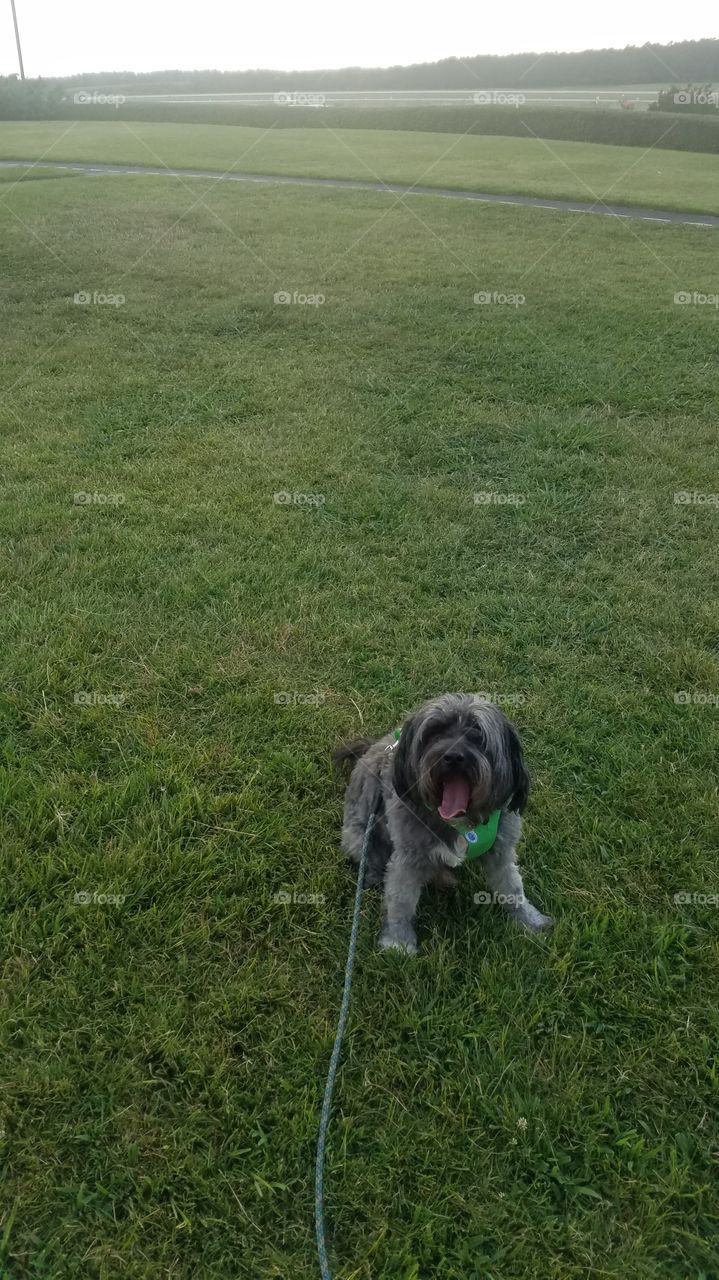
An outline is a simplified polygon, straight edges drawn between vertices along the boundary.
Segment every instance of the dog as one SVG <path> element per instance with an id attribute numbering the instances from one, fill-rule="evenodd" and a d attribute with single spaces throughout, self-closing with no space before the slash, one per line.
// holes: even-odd
<path id="1" fill-rule="evenodd" d="M 447 693 L 425 703 L 405 720 L 400 729 L 381 738 L 350 742 L 333 754 L 337 766 L 349 764 L 351 771 L 345 799 L 341 849 L 351 862 L 359 864 L 369 820 L 375 814 L 367 851 L 366 883 L 384 887 L 380 946 L 416 954 L 415 914 L 423 887 L 432 881 L 445 888 L 456 883 L 449 869 L 463 863 L 478 832 L 484 840 L 492 822 L 498 823 L 493 844 L 482 856 L 489 890 L 517 923 L 533 933 L 548 929 L 555 923 L 525 897 L 516 854 L 530 783 L 517 730 L 497 705 L 477 695 Z"/>

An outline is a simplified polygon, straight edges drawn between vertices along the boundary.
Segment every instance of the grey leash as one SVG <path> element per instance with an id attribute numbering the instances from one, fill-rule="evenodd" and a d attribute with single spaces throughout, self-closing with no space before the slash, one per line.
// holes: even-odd
<path id="1" fill-rule="evenodd" d="M 334 1085 L 348 1013 L 356 947 L 360 921 L 360 910 L 370 836 L 377 817 L 380 802 L 379 798 L 367 824 L 358 870 L 353 917 L 345 971 L 343 995 L 337 1029 L 326 1082 L 319 1127 L 315 1172 L 315 1219 L 317 1246 L 322 1280 L 332 1280 L 326 1249 L 324 1212 L 324 1168 L 326 1144 Z"/>

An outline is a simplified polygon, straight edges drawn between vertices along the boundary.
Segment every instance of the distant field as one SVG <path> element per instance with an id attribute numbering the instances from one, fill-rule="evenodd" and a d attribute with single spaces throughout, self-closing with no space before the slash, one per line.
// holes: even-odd
<path id="1" fill-rule="evenodd" d="M 375 90 L 325 91 L 320 81 L 314 90 L 298 90 L 299 99 L 312 99 L 326 106 L 363 106 L 369 108 L 382 105 L 424 104 L 431 105 L 456 105 L 480 103 L 480 105 L 538 103 L 558 105 L 619 108 L 622 100 L 628 98 L 644 109 L 654 100 L 661 85 L 649 86 L 531 89 L 518 85 L 503 89 L 485 88 L 479 83 L 460 90 Z M 293 95 L 289 91 L 224 93 L 160 92 L 136 93 L 129 87 L 113 85 L 104 90 L 109 93 L 123 93 L 128 102 L 203 103 L 237 103 L 242 105 L 269 104 Z M 69 89 L 69 96 L 83 89 L 82 83 Z M 103 91 L 100 86 L 93 85 L 91 92 Z"/>
<path id="2" fill-rule="evenodd" d="M 585 200 L 600 198 L 619 203 L 696 212 L 719 213 L 719 156 L 567 142 L 548 142 L 534 138 L 455 136 L 446 134 L 364 130 L 253 128 L 240 127 L 88 121 L 41 121 L 0 123 L 0 159 L 51 159 L 223 169 L 241 172 L 369 179 L 501 193 Z"/>

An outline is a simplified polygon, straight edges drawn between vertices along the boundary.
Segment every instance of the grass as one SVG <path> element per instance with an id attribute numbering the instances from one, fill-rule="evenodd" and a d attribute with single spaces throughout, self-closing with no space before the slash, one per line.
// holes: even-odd
<path id="1" fill-rule="evenodd" d="M 229 126 L 52 121 L 0 123 L 0 158 L 99 161 L 213 169 L 235 168 L 238 172 L 265 173 L 394 181 L 511 194 L 525 194 L 587 201 L 602 198 L 610 202 L 689 211 L 719 213 L 719 156 L 570 142 L 547 142 L 536 138 L 456 137 L 447 134 L 325 129 L 258 129 Z"/>
<path id="2" fill-rule="evenodd" d="M 376 193 L 77 178 L 5 186 L 0 201 L 4 244 L 1 534 L 4 926 L 2 1134 L 7 1277 L 315 1278 L 312 1169 L 321 1096 L 339 1003 L 354 884 L 337 851 L 342 791 L 327 762 L 338 738 L 388 728 L 421 699 L 444 688 L 482 688 L 513 697 L 534 781 L 523 846 L 527 889 L 559 923 L 541 942 L 514 933 L 497 911 L 472 906 L 482 873 L 466 869 L 457 896 L 423 901 L 417 962 L 377 952 L 378 898 L 368 893 L 328 1158 L 327 1206 L 336 1280 L 529 1280 L 542 1279 L 708 1277 L 717 1273 L 717 908 L 673 901 L 677 892 L 716 894 L 716 705 L 676 705 L 677 690 L 718 693 L 716 505 L 674 503 L 675 490 L 716 492 L 715 309 L 672 304 L 677 289 L 710 292 L 715 279 L 712 233 L 439 201 L 413 211 Z M 524 305 L 473 305 L 476 290 L 524 293 Z M 322 305 L 274 305 L 277 290 L 325 295 Z M 75 292 L 124 295 L 124 305 L 73 304 Z M 524 495 L 524 504 L 474 503 L 477 491 Z M 315 504 L 274 502 L 279 491 L 322 496 Z M 322 902 L 277 903 L 277 893 L 325 895 Z M 122 497 L 123 502 L 75 504 L 78 492 Z"/>

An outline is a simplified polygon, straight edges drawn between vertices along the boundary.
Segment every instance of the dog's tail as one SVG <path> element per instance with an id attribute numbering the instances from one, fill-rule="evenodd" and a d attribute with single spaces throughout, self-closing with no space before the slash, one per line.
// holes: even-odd
<path id="1" fill-rule="evenodd" d="M 339 748 L 332 753 L 333 762 L 336 768 L 342 769 L 348 766 L 350 773 L 356 764 L 365 754 L 377 739 L 359 739 L 348 743 Z"/>

